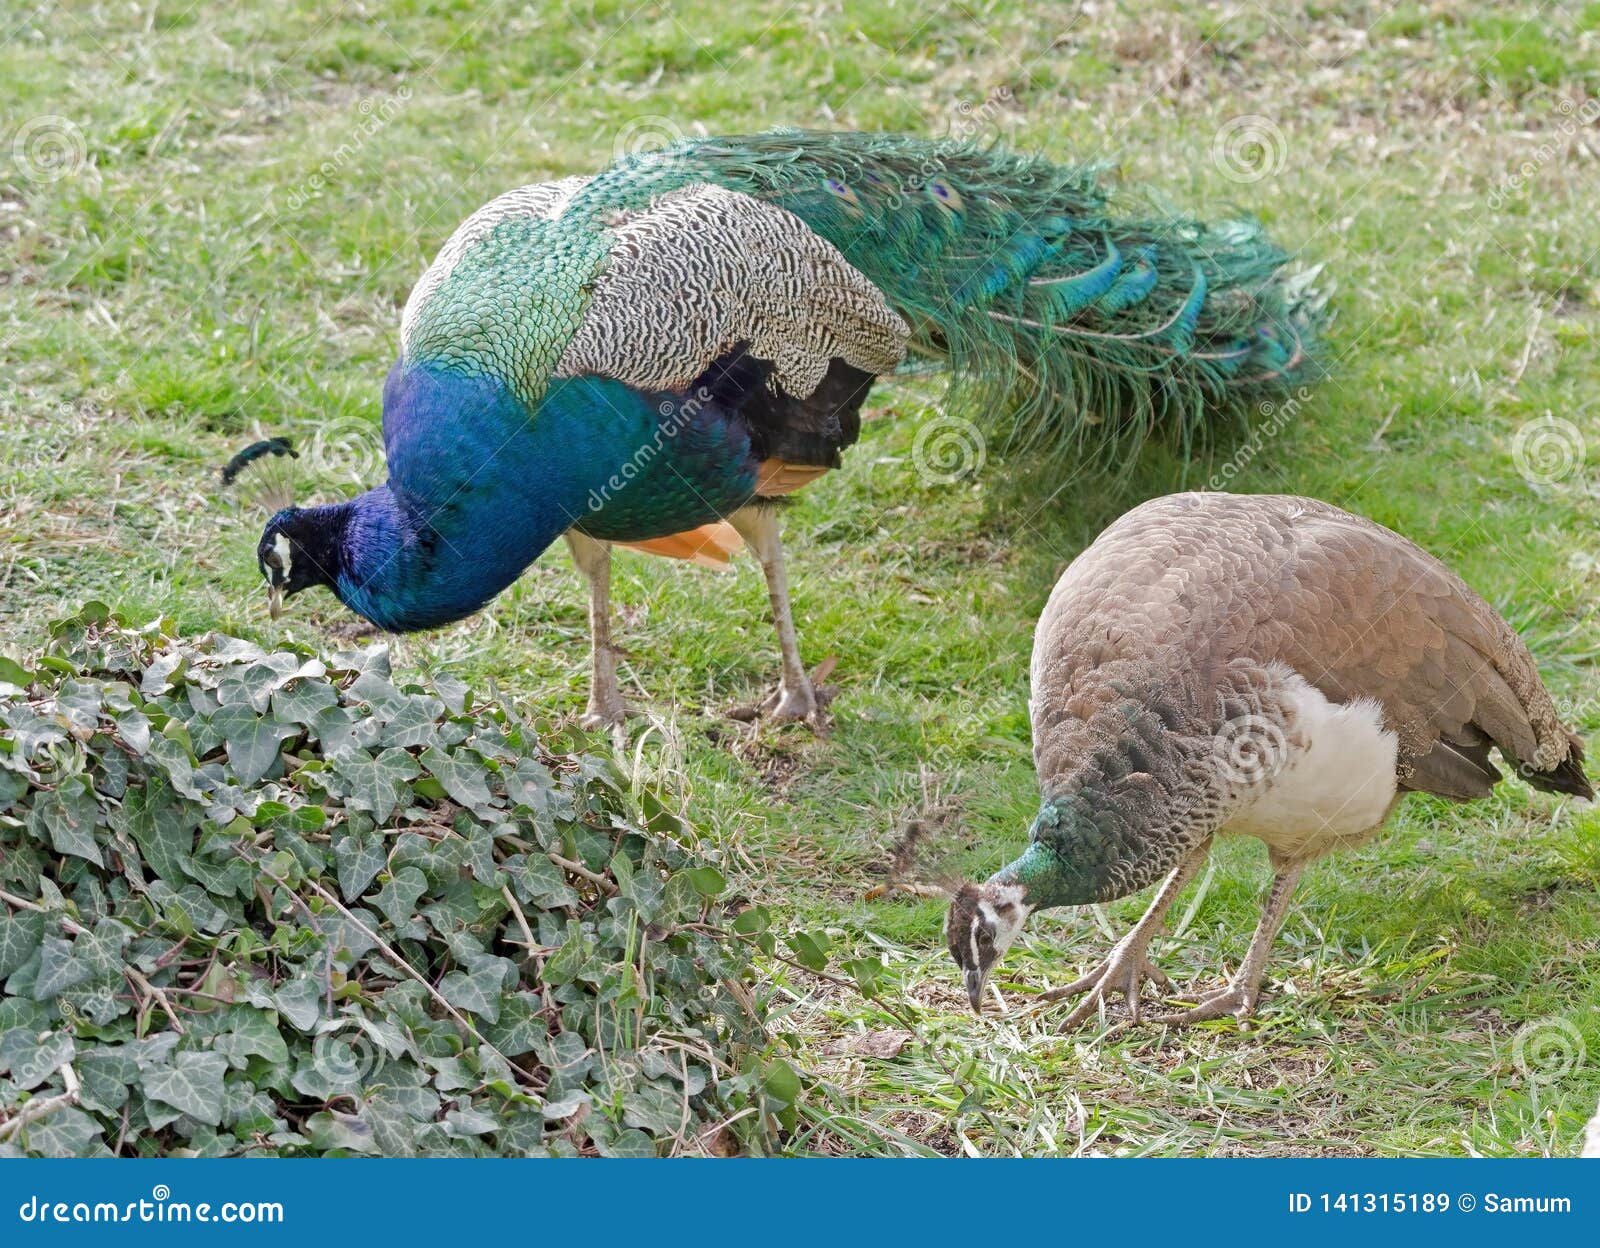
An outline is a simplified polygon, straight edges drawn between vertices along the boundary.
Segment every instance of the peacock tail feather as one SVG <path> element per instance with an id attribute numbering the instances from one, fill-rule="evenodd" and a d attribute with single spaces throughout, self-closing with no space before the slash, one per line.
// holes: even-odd
<path id="1" fill-rule="evenodd" d="M 1285 270 L 1289 259 L 1252 220 L 1201 221 L 1156 210 L 1131 195 L 1113 197 L 1096 166 L 1058 164 L 993 147 L 884 134 L 782 131 L 746 137 L 695 139 L 621 161 L 585 186 L 581 199 L 596 212 L 638 210 L 652 198 L 695 183 L 711 183 L 782 207 L 838 249 L 908 323 L 911 357 L 941 361 L 952 374 L 951 402 L 979 416 L 1000 415 L 1003 446 L 1008 450 L 1045 453 L 1135 442 L 1161 428 L 1189 439 L 1212 410 L 1244 408 L 1316 376 L 1317 299 Z"/>

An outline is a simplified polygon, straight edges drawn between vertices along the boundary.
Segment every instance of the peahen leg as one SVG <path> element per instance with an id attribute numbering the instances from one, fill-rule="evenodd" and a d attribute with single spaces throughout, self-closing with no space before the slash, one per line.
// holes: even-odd
<path id="1" fill-rule="evenodd" d="M 588 580 L 590 591 L 589 618 L 591 637 L 592 682 L 586 712 L 581 722 L 585 728 L 590 729 L 620 725 L 626 717 L 627 708 L 618 684 L 616 672 L 616 655 L 611 638 L 611 616 L 609 602 L 611 551 L 609 543 L 569 530 L 565 535 L 575 563 Z"/>
<path id="2" fill-rule="evenodd" d="M 1048 1002 L 1083 993 L 1087 994 L 1062 1022 L 1063 1031 L 1074 1027 L 1103 1005 L 1109 992 L 1121 992 L 1127 1000 L 1131 1021 L 1138 1022 L 1140 1013 L 1139 996 L 1143 979 L 1148 977 L 1162 987 L 1168 983 L 1167 977 L 1148 961 L 1147 951 L 1169 908 L 1206 859 L 1211 843 L 1209 837 L 1167 876 L 1141 918 L 1113 949 L 1103 962 L 1073 983 L 1041 994 L 1038 1000 Z"/>
<path id="3" fill-rule="evenodd" d="M 1247 954 L 1235 975 L 1221 988 L 1199 997 L 1195 1008 L 1153 1020 L 1161 1024 L 1182 1025 L 1220 1018 L 1229 1015 L 1243 1019 L 1253 1012 L 1259 993 L 1271 947 L 1284 920 L 1290 899 L 1304 868 L 1304 862 L 1286 863 L 1274 861 L 1275 875 Z"/>
<path id="4" fill-rule="evenodd" d="M 741 509 L 726 517 L 760 561 L 766 580 L 781 653 L 781 683 L 778 692 L 763 705 L 763 713 L 774 722 L 813 720 L 818 716 L 819 703 L 810 678 L 801 661 L 791 609 L 779 525 L 773 507 L 756 504 Z"/>

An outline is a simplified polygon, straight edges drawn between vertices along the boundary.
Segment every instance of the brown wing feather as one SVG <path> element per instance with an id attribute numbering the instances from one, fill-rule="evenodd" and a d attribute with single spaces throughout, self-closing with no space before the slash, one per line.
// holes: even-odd
<path id="1" fill-rule="evenodd" d="M 1299 612 L 1283 658 L 1328 695 L 1361 696 L 1377 700 L 1400 739 L 1401 779 L 1409 786 L 1449 796 L 1478 796 L 1498 778 L 1486 756 L 1491 742 L 1533 782 L 1563 766 L 1571 758 L 1574 738 L 1562 725 L 1525 643 L 1496 611 L 1438 559 L 1384 527 L 1312 500 L 1299 500 L 1299 515 L 1283 499 L 1260 500 L 1257 506 L 1289 527 L 1294 551 L 1289 570 L 1295 585 L 1315 588 L 1290 592 L 1289 599 L 1315 609 Z"/>
<path id="2" fill-rule="evenodd" d="M 1535 786 L 1586 795 L 1581 745 L 1562 725 L 1525 644 L 1497 612 L 1440 561 L 1385 527 L 1309 498 L 1207 494 L 1170 495 L 1134 509 L 1110 527 L 1063 577 L 1055 594 L 1074 605 L 1055 626 L 1072 635 L 1043 643 L 1035 654 L 1072 655 L 1067 671 L 1034 671 L 1036 696 L 1047 718 L 1080 723 L 1067 704 L 1116 685 L 1155 678 L 1199 691 L 1237 659 L 1286 663 L 1335 702 L 1372 698 L 1399 739 L 1399 778 L 1405 786 L 1453 797 L 1481 796 L 1499 777 L 1487 756 L 1491 743 Z M 1069 732 L 1058 739 L 1061 752 L 1082 751 Z"/>

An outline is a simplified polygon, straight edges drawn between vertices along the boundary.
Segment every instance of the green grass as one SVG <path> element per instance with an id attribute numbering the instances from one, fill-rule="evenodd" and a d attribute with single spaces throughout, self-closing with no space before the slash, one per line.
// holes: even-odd
<path id="1" fill-rule="evenodd" d="M 28 650 L 49 618 L 92 596 L 181 626 L 329 643 L 350 621 L 326 595 L 268 623 L 252 554 L 262 515 L 218 498 L 214 467 L 257 431 L 319 446 L 303 463 L 303 498 L 335 498 L 374 474 L 380 389 L 407 289 L 461 216 L 507 186 L 593 168 L 639 136 L 788 124 L 948 132 L 975 112 L 1008 141 L 1066 157 L 1116 159 L 1122 177 L 1196 210 L 1252 209 L 1334 284 L 1333 377 L 1232 476 L 1232 489 L 1310 493 L 1369 514 L 1440 554 L 1523 629 L 1569 717 L 1594 743 L 1600 715 L 1593 602 L 1600 587 L 1600 260 L 1592 171 L 1561 124 L 1600 84 L 1595 6 L 1326 4 L 1292 19 L 1225 5 L 1115 6 L 867 3 L 774 9 L 753 0 L 580 6 L 426 3 L 334 11 L 299 0 L 284 6 L 66 6 L 0 17 L 0 376 L 0 603 L 7 649 Z M 1076 974 L 1136 913 L 1143 899 L 1036 920 L 999 977 L 1012 1015 L 966 1015 L 932 900 L 864 901 L 908 818 L 928 819 L 935 865 L 984 873 L 1016 852 L 1035 799 L 1025 704 L 1031 625 L 1058 571 L 1108 520 L 1145 495 L 1208 482 L 1237 450 L 1222 444 L 1186 468 L 1152 450 L 1120 480 L 1044 480 L 1013 463 L 942 488 L 919 479 L 910 450 L 934 386 L 881 385 L 860 447 L 787 513 L 793 580 L 807 658 L 839 657 L 833 735 L 745 727 L 724 718 L 775 676 L 775 649 L 754 564 L 726 578 L 626 555 L 617 561 L 626 682 L 648 715 L 632 725 L 631 764 L 676 782 L 690 817 L 745 891 L 855 953 L 880 953 L 903 974 L 891 1004 L 917 1031 L 897 1057 L 858 1056 L 852 1037 L 900 1027 L 880 1005 L 789 969 L 787 1028 L 808 1064 L 834 1085 L 837 1112 L 795 1144 L 830 1151 L 1569 1153 L 1600 1088 L 1600 820 L 1516 787 L 1470 809 L 1413 798 L 1381 839 L 1309 871 L 1279 942 L 1261 1012 L 1249 1028 L 1060 1033 L 1025 994 Z M 450 670 L 549 713 L 578 710 L 585 677 L 584 593 L 556 550 L 476 621 L 399 645 L 401 663 Z M 1225 845 L 1186 925 L 1156 955 L 1179 980 L 1213 980 L 1241 957 L 1267 876 L 1257 844 Z M 1549 484 L 1525 480 L 1512 454 L 1519 428 L 1551 413 L 1587 438 L 1587 463 Z M 1233 117 L 1267 117 L 1281 137 L 1268 177 L 1240 185 L 1212 158 L 1213 137 Z M 1519 1028 L 1569 1022 L 1587 1050 L 1560 1079 L 1534 1080 L 1513 1054 Z M 87 156 L 72 176 L 44 182 L 6 153 L 39 127 Z"/>

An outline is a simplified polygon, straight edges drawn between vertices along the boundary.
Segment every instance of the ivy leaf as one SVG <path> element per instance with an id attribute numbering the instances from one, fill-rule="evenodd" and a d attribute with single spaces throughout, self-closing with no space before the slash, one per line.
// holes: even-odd
<path id="1" fill-rule="evenodd" d="M 458 1137 L 470 1137 L 488 1134 L 498 1130 L 499 1122 L 495 1117 L 480 1110 L 468 1106 L 446 1113 L 445 1121 L 451 1135 Z"/>
<path id="2" fill-rule="evenodd" d="M 799 1075 L 789 1063 L 781 1058 L 774 1058 L 764 1067 L 762 1087 L 772 1099 L 780 1105 L 786 1106 L 791 1105 L 799 1099 L 801 1093 L 802 1085 Z"/>
<path id="3" fill-rule="evenodd" d="M 688 874 L 691 883 L 699 894 L 708 899 L 715 898 L 726 889 L 726 879 L 715 867 L 707 866 L 689 869 Z"/>
<path id="4" fill-rule="evenodd" d="M 421 755 L 421 763 L 439 782 L 453 800 L 469 809 L 475 809 L 490 802 L 491 796 L 485 780 L 486 770 L 484 763 L 469 751 L 464 749 L 448 754 L 437 748 L 431 747 Z"/>
<path id="5" fill-rule="evenodd" d="M 512 886 L 520 901 L 544 908 L 554 908 L 578 904 L 579 898 L 558 867 L 544 853 L 534 852 L 525 855 L 519 854 L 506 858 L 502 864 L 511 877 Z"/>
<path id="6" fill-rule="evenodd" d="M 440 994 L 458 1009 L 481 1016 L 490 1023 L 498 1022 L 500 1011 L 500 995 L 505 981 L 504 962 L 500 959 L 491 959 L 470 973 L 459 970 L 448 972 L 439 983 Z"/>
<path id="7" fill-rule="evenodd" d="M 266 1011 L 240 1004 L 226 1009 L 223 1023 L 228 1029 L 213 1040 L 212 1051 L 221 1054 L 234 1068 L 245 1069 L 251 1056 L 259 1056 L 278 1067 L 290 1061 L 290 1053 L 273 1016 Z"/>
<path id="8" fill-rule="evenodd" d="M 573 981 L 589 957 L 590 947 L 588 940 L 578 925 L 573 923 L 566 940 L 545 964 L 543 978 L 546 983 L 557 986 Z"/>
<path id="9" fill-rule="evenodd" d="M 20 1088 L 31 1089 L 43 1084 L 64 1064 L 73 1059 L 75 1052 L 73 1037 L 61 1032 L 38 1034 L 27 1028 L 14 1028 L 0 1035 L 0 1073 L 9 1072 L 12 1081 Z"/>
<path id="10" fill-rule="evenodd" d="M 346 803 L 372 813 L 373 819 L 380 825 L 388 821 L 410 781 L 420 774 L 415 760 L 405 750 L 390 747 L 374 757 L 359 748 L 334 760 L 333 767 L 352 786 Z"/>
<path id="11" fill-rule="evenodd" d="M 594 1139 L 595 1147 L 603 1156 L 617 1158 L 632 1158 L 636 1159 L 653 1158 L 657 1155 L 649 1136 L 640 1130 L 629 1128 L 617 1133 L 608 1140 L 602 1140 L 598 1135 Z"/>
<path id="12" fill-rule="evenodd" d="M 438 718 L 444 707 L 438 699 L 425 695 L 405 695 L 394 708 L 384 725 L 379 741 L 384 745 L 402 747 L 433 745 L 438 739 Z"/>
<path id="13" fill-rule="evenodd" d="M 41 794 L 36 802 L 30 822 L 33 832 L 43 839 L 45 834 L 58 852 L 77 856 L 103 867 L 104 860 L 94 835 L 98 806 L 90 778 L 83 774 L 71 775 L 59 784 L 54 791 Z"/>
<path id="14" fill-rule="evenodd" d="M 111 1155 L 103 1140 L 103 1132 L 93 1118 L 77 1108 L 69 1107 L 26 1126 L 22 1134 L 30 1151 L 45 1158 L 74 1158 Z"/>
<path id="15" fill-rule="evenodd" d="M 129 792 L 116 819 L 118 830 L 125 831 L 133 838 L 146 862 L 160 877 L 176 884 L 185 877 L 194 847 L 194 827 L 184 819 L 170 784 L 160 777 L 156 777 Z"/>
<path id="16" fill-rule="evenodd" d="M 400 869 L 393 874 L 387 884 L 371 899 L 371 903 L 384 913 L 396 927 L 405 926 L 414 915 L 417 901 L 427 890 L 427 880 L 417 868 L 408 866 Z"/>
<path id="17" fill-rule="evenodd" d="M 354 901 L 364 893 L 386 863 L 386 850 L 384 840 L 373 832 L 347 834 L 333 844 L 341 893 L 346 901 Z"/>
<path id="18" fill-rule="evenodd" d="M 296 679 L 275 690 L 271 699 L 272 715 L 281 721 L 310 727 L 315 724 L 320 714 L 338 704 L 338 691 L 331 685 L 323 681 L 306 679 Z"/>
<path id="19" fill-rule="evenodd" d="M 173 1108 L 208 1125 L 215 1126 L 221 1123 L 223 1099 L 223 1078 L 228 1066 L 226 1059 L 218 1053 L 185 1051 L 173 1053 L 171 1065 L 158 1066 L 146 1071 L 141 1078 L 141 1088 L 147 1098 Z"/>
<path id="20" fill-rule="evenodd" d="M 193 759 L 185 745 L 163 732 L 152 737 L 146 756 L 153 760 L 163 768 L 174 790 L 184 797 L 194 800 L 201 800 L 205 796 L 195 783 Z"/>
<path id="21" fill-rule="evenodd" d="M 140 683 L 140 691 L 147 696 L 156 696 L 165 692 L 182 673 L 188 662 L 188 656 L 180 651 L 176 650 L 154 656 L 144 670 Z"/>
<path id="22" fill-rule="evenodd" d="M 435 672 L 431 678 L 431 684 L 436 694 L 441 698 L 451 714 L 460 715 L 465 713 L 469 690 L 465 682 L 444 672 Z"/>
<path id="23" fill-rule="evenodd" d="M 40 965 L 30 996 L 37 1001 L 51 1001 L 64 992 L 90 979 L 93 972 L 85 960 L 75 956 L 73 944 L 57 936 L 46 936 L 42 942 L 40 950 Z"/>
<path id="24" fill-rule="evenodd" d="M 401 701 L 400 691 L 387 677 L 387 673 L 370 669 L 363 672 L 345 691 L 345 701 L 366 704 L 379 718 L 386 718 Z"/>
<path id="25" fill-rule="evenodd" d="M 311 1032 L 321 1016 L 322 994 L 318 984 L 305 974 L 288 982 L 271 995 L 271 1000 L 285 1019 L 302 1032 Z"/>
<path id="26" fill-rule="evenodd" d="M 23 910 L 9 916 L 0 915 L 0 980 L 7 978 L 31 958 L 40 949 L 46 916 L 38 911 Z"/>
<path id="27" fill-rule="evenodd" d="M 237 703 L 222 706 L 211 718 L 209 727 L 222 736 L 235 779 L 240 786 L 251 786 L 264 777 L 277 761 L 282 740 L 299 734 L 297 728 L 265 717 L 248 703 Z"/>

